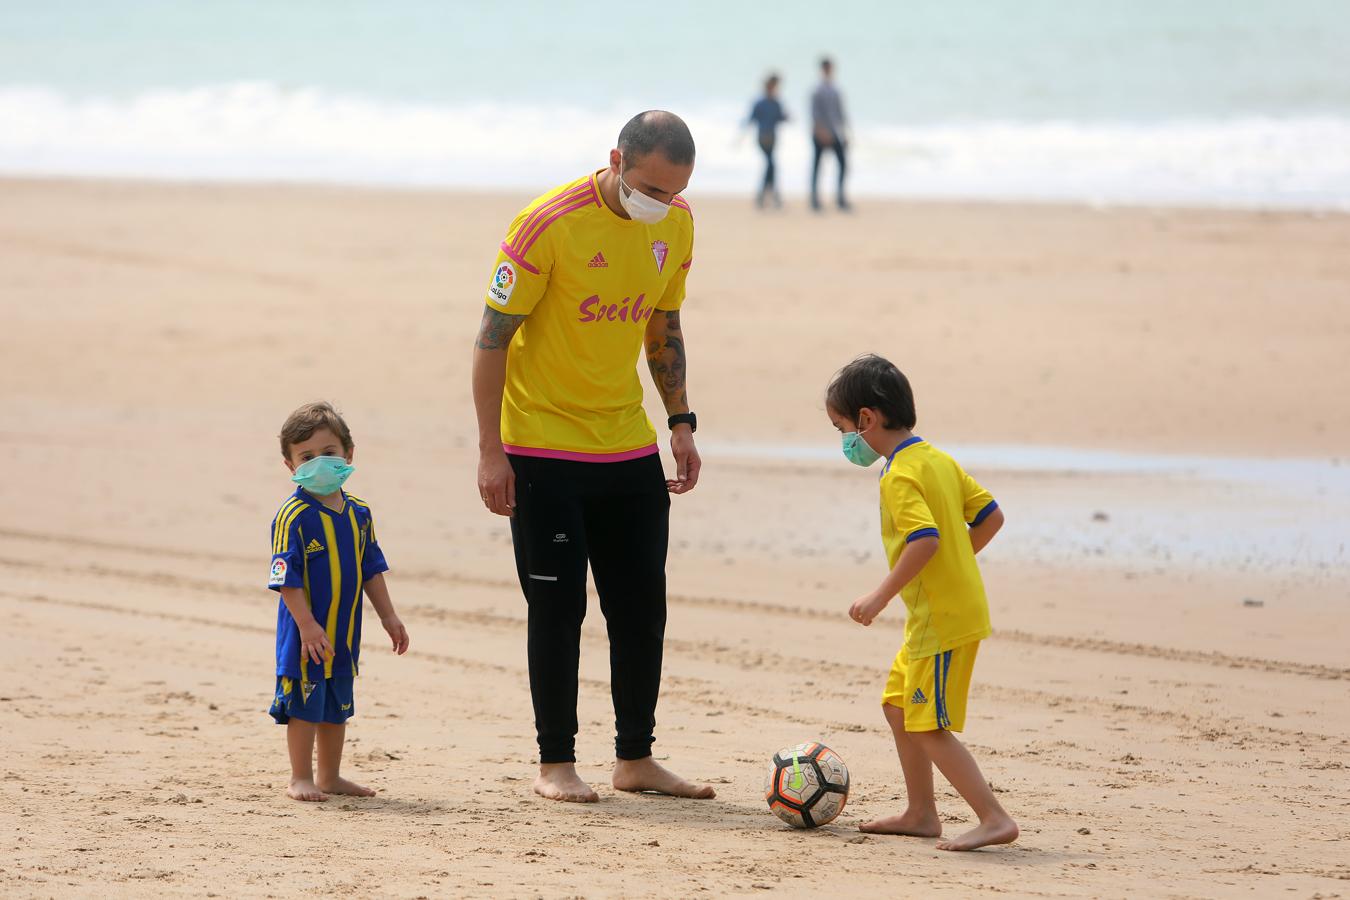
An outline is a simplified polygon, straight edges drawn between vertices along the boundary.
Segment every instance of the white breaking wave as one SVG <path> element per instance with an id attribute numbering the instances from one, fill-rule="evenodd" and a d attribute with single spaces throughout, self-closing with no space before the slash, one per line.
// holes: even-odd
<path id="1" fill-rule="evenodd" d="M 620 126 L 632 110 L 490 104 L 448 105 L 397 103 L 259 82 L 149 91 L 127 98 L 76 97 L 42 87 L 0 87 L 0 172 L 8 174 L 319 182 L 374 185 L 538 189 L 604 163 Z M 850 146 L 851 193 L 944 198 L 1350 209 L 1350 119 L 1327 115 L 1148 122 L 963 122 L 905 125 L 861 124 Z M 699 162 L 691 192 L 751 192 L 758 178 L 762 156 L 741 123 L 743 109 L 722 105 L 681 111 L 698 140 Z M 800 121 L 780 131 L 779 182 L 785 193 L 805 191 L 811 149 Z M 832 157 L 822 173 L 823 185 L 833 184 Z"/>

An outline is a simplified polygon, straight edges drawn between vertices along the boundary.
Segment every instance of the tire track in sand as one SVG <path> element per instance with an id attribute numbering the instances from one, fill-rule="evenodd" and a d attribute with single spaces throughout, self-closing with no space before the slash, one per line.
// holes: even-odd
<path id="1" fill-rule="evenodd" d="M 1263 736 L 1274 746 L 1285 746 L 1296 736 L 1306 742 L 1335 743 L 1338 738 L 1301 729 L 1297 731 L 1231 719 L 1193 716 L 1175 710 L 1086 696 L 1071 696 L 1034 689 L 981 685 L 981 691 L 996 698 L 1038 708 L 1047 706 L 1089 709 L 1102 718 L 1117 719 L 1125 714 L 1138 720 L 1167 721 L 1182 733 L 1193 733 L 1207 739 L 1239 730 Z M 797 676 L 806 670 L 819 674 L 823 680 L 874 679 L 874 667 L 817 658 L 798 657 L 760 648 L 748 650 L 715 641 L 667 638 L 666 648 L 695 660 L 733 667 L 744 672 L 768 672 Z M 272 634 L 274 629 L 182 613 L 0 590 L 0 597 L 258 634 Z M 756 718 L 765 715 L 767 707 L 736 702 L 727 698 L 718 681 L 694 676 L 666 676 L 662 695 Z M 492 612 L 453 610 L 425 604 L 411 604 L 404 609 L 410 614 L 447 624 L 471 625 L 499 632 L 524 634 L 526 619 Z M 459 668 L 524 676 L 525 669 L 419 649 L 418 657 Z M 773 709 L 775 718 L 798 725 L 827 725 L 831 730 L 855 732 L 879 729 L 854 722 L 825 722 Z M 217 593 L 246 594 L 250 592 L 233 582 L 207 582 Z M 53 566 L 45 568 L 71 570 L 70 574 L 109 574 L 120 570 L 98 570 Z M 607 690 L 607 680 L 581 678 L 580 683 Z M 169 587 L 159 576 L 143 575 L 138 579 Z M 813 696 L 822 696 L 818 686 L 808 689 Z"/>
<path id="2" fill-rule="evenodd" d="M 1218 668 L 1244 669 L 1332 681 L 1350 680 L 1350 668 L 1145 644 L 1084 637 L 1044 634 L 1012 629 L 996 629 L 998 638 L 1032 646 L 1206 665 Z M 0 528 L 0 537 L 88 547 L 140 555 L 254 565 L 258 559 L 253 556 L 212 553 L 79 538 L 13 529 Z M 728 611 L 750 615 L 835 622 L 843 615 L 834 611 L 760 601 L 670 593 L 667 600 L 672 604 Z M 518 591 L 518 581 L 427 569 L 399 569 L 398 580 L 410 583 L 464 585 Z M 209 588 L 205 579 L 188 579 L 169 573 L 143 573 L 99 565 L 97 574 L 134 579 L 146 578 L 162 585 L 199 586 L 203 589 L 221 591 L 221 587 Z M 57 567 L 31 561 L 0 558 L 0 564 L 24 568 L 53 568 L 76 575 L 75 567 Z"/>

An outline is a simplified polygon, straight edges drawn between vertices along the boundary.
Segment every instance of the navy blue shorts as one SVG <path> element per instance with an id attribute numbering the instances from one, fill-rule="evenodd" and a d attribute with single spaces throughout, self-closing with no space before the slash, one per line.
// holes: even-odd
<path id="1" fill-rule="evenodd" d="M 332 677 L 316 682 L 306 682 L 286 676 L 278 676 L 276 680 L 276 691 L 269 713 L 278 724 L 287 724 L 291 718 L 314 723 L 343 724 L 354 714 L 353 677 Z"/>

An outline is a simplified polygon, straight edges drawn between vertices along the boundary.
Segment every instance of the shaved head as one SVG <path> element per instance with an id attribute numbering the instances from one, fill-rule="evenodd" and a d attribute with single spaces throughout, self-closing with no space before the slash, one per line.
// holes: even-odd
<path id="1" fill-rule="evenodd" d="M 692 165 L 695 155 L 695 144 L 686 123 L 678 116 L 665 110 L 650 110 L 638 114 L 628 121 L 619 134 L 617 147 L 624 157 L 628 165 L 635 165 L 639 160 L 653 152 L 660 152 L 665 159 L 677 166 Z"/>

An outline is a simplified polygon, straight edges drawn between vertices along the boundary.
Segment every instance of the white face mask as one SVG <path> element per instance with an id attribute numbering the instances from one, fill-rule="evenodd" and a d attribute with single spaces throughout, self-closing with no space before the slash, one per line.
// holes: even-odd
<path id="1" fill-rule="evenodd" d="M 621 175 L 619 177 L 621 189 L 619 199 L 626 213 L 635 221 L 647 224 L 656 224 L 663 220 L 670 210 L 670 205 L 656 200 L 628 186 Z"/>

